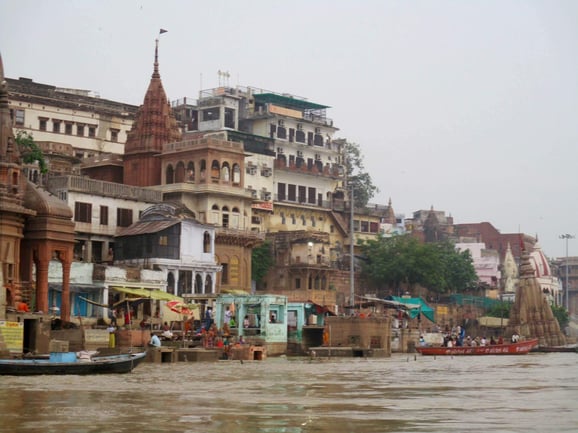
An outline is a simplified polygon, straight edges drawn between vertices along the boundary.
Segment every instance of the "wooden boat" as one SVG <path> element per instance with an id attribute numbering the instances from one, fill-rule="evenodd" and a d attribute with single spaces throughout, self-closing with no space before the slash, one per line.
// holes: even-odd
<path id="1" fill-rule="evenodd" d="M 0 375 L 16 375 L 20 376 L 35 375 L 79 375 L 110 374 L 129 373 L 141 363 L 145 358 L 146 352 L 134 354 L 125 354 L 102 356 L 95 355 L 85 359 L 80 359 L 75 352 L 68 352 L 64 353 L 52 353 L 48 359 L 22 359 L 0 360 Z"/>
<path id="2" fill-rule="evenodd" d="M 471 355 L 521 355 L 529 353 L 538 343 L 538 339 L 529 339 L 515 343 L 498 345 L 476 346 L 439 347 L 417 347 L 416 350 L 423 355 L 436 356 Z"/>

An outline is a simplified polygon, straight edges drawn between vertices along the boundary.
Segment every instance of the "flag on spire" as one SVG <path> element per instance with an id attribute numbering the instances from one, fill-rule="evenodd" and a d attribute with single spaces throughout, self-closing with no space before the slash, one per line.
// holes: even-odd
<path id="1" fill-rule="evenodd" d="M 161 28 L 159 34 L 162 34 L 167 32 L 167 30 Z"/>

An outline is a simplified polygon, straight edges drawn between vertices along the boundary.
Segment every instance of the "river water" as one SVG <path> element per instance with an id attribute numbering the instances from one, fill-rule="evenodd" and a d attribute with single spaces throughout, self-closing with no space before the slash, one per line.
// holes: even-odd
<path id="1" fill-rule="evenodd" d="M 400 354 L 384 359 L 339 359 L 275 358 L 251 362 L 227 361 L 208 363 L 143 364 L 129 375 L 86 376 L 0 377 L 0 432 L 84 433 L 93 432 L 229 432 L 290 433 L 329 432 L 333 433 L 358 432 L 524 432 L 578 432 L 578 355 L 570 353 L 536 354 L 516 356 L 440 357 Z"/>

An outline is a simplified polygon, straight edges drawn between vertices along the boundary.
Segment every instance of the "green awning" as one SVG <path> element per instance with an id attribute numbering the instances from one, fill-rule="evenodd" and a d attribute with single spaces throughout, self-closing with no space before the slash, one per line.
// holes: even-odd
<path id="1" fill-rule="evenodd" d="M 411 318 L 415 318 L 420 314 L 422 314 L 431 321 L 435 323 L 434 316 L 434 310 L 421 298 L 409 298 L 390 296 L 386 298 L 406 305 L 409 314 Z"/>
<path id="2" fill-rule="evenodd" d="M 301 110 L 318 110 L 322 109 L 331 108 L 328 106 L 314 103 L 301 99 L 285 96 L 280 95 L 272 93 L 263 93 L 259 94 L 254 94 L 255 101 L 260 102 L 266 103 L 270 103 L 284 107 L 296 109 Z"/>
<path id="3" fill-rule="evenodd" d="M 184 302 L 183 298 L 168 293 L 157 289 L 137 288 L 129 288 L 125 287 L 111 286 L 110 289 L 126 294 L 127 294 L 142 298 L 147 298 L 155 300 L 171 301 L 174 300 Z"/>

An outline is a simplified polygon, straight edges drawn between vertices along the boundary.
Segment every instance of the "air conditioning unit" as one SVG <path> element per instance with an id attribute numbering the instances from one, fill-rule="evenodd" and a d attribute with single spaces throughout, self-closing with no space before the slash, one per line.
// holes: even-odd
<path id="1" fill-rule="evenodd" d="M 283 127 L 284 125 L 284 121 L 283 119 L 279 119 L 278 122 L 278 126 Z"/>
<path id="2" fill-rule="evenodd" d="M 261 175 L 265 177 L 270 177 L 272 174 L 272 170 L 269 168 L 263 168 L 261 171 Z"/>
<path id="3" fill-rule="evenodd" d="M 303 129 L 303 125 L 301 123 L 297 123 L 297 127 L 296 125 L 297 130 L 301 130 Z"/>
<path id="4" fill-rule="evenodd" d="M 315 154 L 315 160 L 319 160 L 317 161 L 321 160 L 321 155 L 319 154 Z"/>
<path id="5" fill-rule="evenodd" d="M 266 192 L 262 194 L 263 200 L 268 201 L 270 201 L 272 197 L 271 193 L 270 192 Z"/>
<path id="6" fill-rule="evenodd" d="M 297 151 L 297 156 L 299 157 L 303 157 L 303 152 L 301 151 Z"/>
<path id="7" fill-rule="evenodd" d="M 256 173 L 256 167 L 252 166 L 250 166 L 246 168 L 246 173 L 248 174 L 255 175 Z"/>
<path id="8" fill-rule="evenodd" d="M 283 154 L 284 152 L 283 148 L 279 147 L 277 149 L 277 153 L 279 154 Z"/>
<path id="9" fill-rule="evenodd" d="M 321 132 L 321 128 L 317 127 L 315 129 L 315 133 L 318 134 L 322 133 Z"/>

